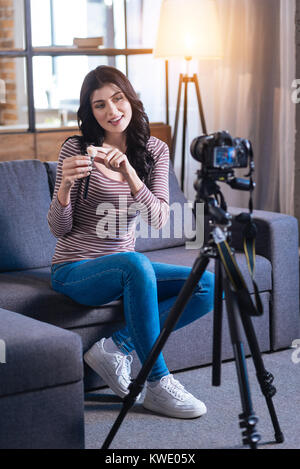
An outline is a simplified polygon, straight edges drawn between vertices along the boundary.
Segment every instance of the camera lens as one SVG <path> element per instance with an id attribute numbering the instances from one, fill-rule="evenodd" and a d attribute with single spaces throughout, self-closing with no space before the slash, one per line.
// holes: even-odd
<path id="1" fill-rule="evenodd" d="M 191 143 L 190 147 L 190 151 L 193 158 L 200 162 L 203 162 L 203 138 L 205 138 L 205 136 L 199 136 L 201 137 L 196 137 Z"/>

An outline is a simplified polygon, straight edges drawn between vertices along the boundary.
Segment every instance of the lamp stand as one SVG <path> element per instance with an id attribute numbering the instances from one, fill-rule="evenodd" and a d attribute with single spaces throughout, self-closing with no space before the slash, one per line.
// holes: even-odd
<path id="1" fill-rule="evenodd" d="M 201 98 L 199 85 L 197 75 L 195 74 L 191 77 L 186 74 L 180 74 L 179 81 L 177 101 L 175 121 L 174 128 L 174 132 L 172 140 L 171 153 L 171 160 L 174 165 L 176 144 L 179 116 L 181 97 L 182 86 L 184 83 L 184 104 L 182 146 L 181 173 L 181 189 L 184 190 L 185 164 L 186 131 L 187 121 L 188 97 L 188 83 L 194 83 L 196 90 L 198 105 L 199 112 L 202 128 L 203 133 L 207 135 L 207 130 Z"/>

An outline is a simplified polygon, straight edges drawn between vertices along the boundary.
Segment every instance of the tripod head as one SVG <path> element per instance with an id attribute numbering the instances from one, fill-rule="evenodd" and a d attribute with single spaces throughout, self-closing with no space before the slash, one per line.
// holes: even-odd
<path id="1" fill-rule="evenodd" d="M 249 191 L 250 195 L 249 200 L 249 205 L 250 219 L 253 210 L 252 193 L 255 186 L 252 177 L 254 170 L 253 151 L 251 141 L 239 138 L 233 138 L 227 131 L 223 131 L 197 137 L 191 143 L 190 151 L 193 158 L 202 163 L 201 170 L 197 170 L 197 178 L 194 185 L 196 192 L 195 204 L 198 202 L 204 202 L 204 214 L 210 216 L 210 222 L 214 224 L 223 226 L 224 228 L 230 225 L 232 217 L 227 212 L 227 205 L 223 195 L 217 182 L 225 182 L 233 189 L 245 191 Z M 235 168 L 248 168 L 249 170 L 245 177 L 249 179 L 235 177 L 234 172 Z M 243 214 L 241 221 L 245 220 L 245 214 Z M 194 206 L 194 213 L 196 213 L 196 204 Z"/>
<path id="2" fill-rule="evenodd" d="M 256 234 L 255 226 L 252 220 L 253 204 L 252 197 L 252 193 L 255 187 L 255 184 L 252 179 L 252 174 L 254 170 L 254 164 L 251 160 L 249 173 L 245 175 L 250 179 L 240 178 L 234 177 L 234 170 L 231 168 L 221 170 L 204 167 L 196 172 L 197 178 L 194 183 L 196 194 L 194 202 L 194 213 L 196 213 L 196 204 L 200 202 L 204 203 L 204 214 L 209 216 L 209 221 L 215 230 L 217 226 L 222 229 L 226 237 L 228 229 L 232 224 L 233 216 L 227 210 L 227 204 L 218 182 L 224 182 L 234 189 L 245 191 L 249 191 L 250 195 L 249 200 L 249 213 L 243 212 L 234 217 L 238 222 L 244 224 L 244 237 L 249 237 L 250 230 L 252 236 Z"/>

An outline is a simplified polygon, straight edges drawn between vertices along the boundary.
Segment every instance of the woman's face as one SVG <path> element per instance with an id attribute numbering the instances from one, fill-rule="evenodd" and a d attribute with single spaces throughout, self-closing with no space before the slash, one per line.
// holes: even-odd
<path id="1" fill-rule="evenodd" d="M 91 105 L 93 114 L 99 125 L 108 133 L 122 133 L 127 129 L 132 117 L 132 110 L 131 105 L 125 95 L 117 85 L 113 84 L 107 84 L 93 92 L 91 96 Z"/>

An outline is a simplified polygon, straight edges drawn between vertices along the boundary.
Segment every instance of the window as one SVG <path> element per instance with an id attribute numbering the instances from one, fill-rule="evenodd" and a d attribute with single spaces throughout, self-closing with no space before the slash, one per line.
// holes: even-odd
<path id="1" fill-rule="evenodd" d="M 79 103 L 80 88 L 85 75 L 96 66 L 103 64 L 115 66 L 128 76 L 143 102 L 150 121 L 165 121 L 165 82 L 163 62 L 153 59 L 152 52 L 159 15 L 161 0 L 6 0 L 4 8 L 0 5 L 1 21 L 6 21 L 0 40 L 0 130 L 21 129 L 28 130 L 59 128 L 77 125 L 76 115 Z M 77 49 L 73 44 L 74 37 L 99 37 L 103 37 L 103 47 L 96 49 Z"/>
<path id="2" fill-rule="evenodd" d="M 124 4 L 123 0 L 106 1 L 104 0 L 31 0 L 32 43 L 33 47 L 48 46 L 73 46 L 73 37 L 103 37 L 105 48 L 125 48 L 124 19 Z"/>
<path id="3" fill-rule="evenodd" d="M 127 28 L 127 46 L 133 48 L 146 47 L 153 48 L 155 41 L 161 5 L 161 0 L 127 0 L 126 4 Z"/>

